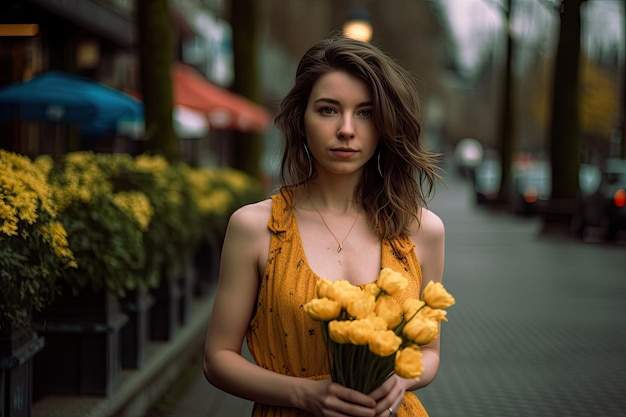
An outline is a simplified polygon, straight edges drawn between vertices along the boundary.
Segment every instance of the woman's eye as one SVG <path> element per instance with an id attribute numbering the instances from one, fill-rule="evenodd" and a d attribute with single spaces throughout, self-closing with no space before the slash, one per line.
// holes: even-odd
<path id="1" fill-rule="evenodd" d="M 371 117 L 373 112 L 372 113 L 372 109 L 364 109 L 360 111 L 359 111 L 358 115 L 362 117 Z"/>
<path id="2" fill-rule="evenodd" d="M 335 109 L 334 109 L 331 107 L 323 107 L 318 111 L 323 114 L 332 114 L 336 113 Z"/>

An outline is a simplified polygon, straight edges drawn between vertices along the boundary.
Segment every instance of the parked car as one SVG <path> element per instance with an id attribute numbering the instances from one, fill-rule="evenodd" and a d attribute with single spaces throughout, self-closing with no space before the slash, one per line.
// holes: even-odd
<path id="1" fill-rule="evenodd" d="M 501 166 L 499 158 L 490 157 L 485 159 L 474 169 L 473 178 L 477 204 L 482 204 L 494 201 L 497 199 L 500 186 L 501 176 Z"/>
<path id="2" fill-rule="evenodd" d="M 540 213 L 546 208 L 551 196 L 551 167 L 549 161 L 543 160 L 535 160 L 521 168 L 518 168 L 513 175 L 513 194 L 512 203 L 514 212 L 518 214 L 530 215 Z M 583 163 L 579 167 L 579 186 L 583 194 L 589 194 L 599 186 L 601 174 L 597 166 Z"/>
<path id="3" fill-rule="evenodd" d="M 515 155 L 511 168 L 509 198 L 513 210 L 517 213 L 530 213 L 535 211 L 536 207 L 547 201 L 550 195 L 550 170 L 549 163 L 530 154 L 520 152 Z M 477 204 L 494 202 L 498 197 L 501 180 L 501 162 L 498 152 L 491 150 L 487 150 L 482 161 L 474 170 L 474 185 Z"/>
<path id="4" fill-rule="evenodd" d="M 581 181 L 581 190 L 578 200 L 572 228 L 582 237 L 588 234 L 590 228 L 596 228 L 605 240 L 614 240 L 620 230 L 626 230 L 626 160 L 613 158 L 606 160 L 602 170 L 598 169 L 598 182 L 584 185 Z"/>
<path id="5" fill-rule="evenodd" d="M 512 197 L 511 202 L 513 210 L 516 214 L 530 215 L 539 212 L 547 203 L 550 198 L 551 186 L 551 169 L 548 161 L 542 160 L 535 160 L 514 171 L 512 185 Z"/>
<path id="6" fill-rule="evenodd" d="M 465 178 L 471 178 L 475 169 L 480 165 L 484 157 L 485 152 L 482 145 L 478 140 L 471 138 L 463 138 L 457 144 L 454 153 L 454 160 L 460 175 Z"/>
<path id="7" fill-rule="evenodd" d="M 510 208 L 514 213 L 524 215 L 534 215 L 542 212 L 548 204 L 551 196 L 551 167 L 549 161 L 541 158 L 526 158 L 522 161 L 518 159 L 511 168 L 511 182 L 509 198 Z M 494 201 L 498 196 L 501 174 L 500 161 L 496 153 L 485 159 L 475 170 L 475 185 L 476 200 L 479 204 Z M 579 168 L 579 183 L 583 194 L 587 195 L 598 188 L 601 174 L 597 166 L 582 163 Z"/>

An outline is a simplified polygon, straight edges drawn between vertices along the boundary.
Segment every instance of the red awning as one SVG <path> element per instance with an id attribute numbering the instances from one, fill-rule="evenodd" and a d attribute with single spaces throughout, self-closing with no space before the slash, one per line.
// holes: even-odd
<path id="1" fill-rule="evenodd" d="M 182 63 L 177 63 L 173 65 L 172 76 L 172 82 L 175 105 L 184 106 L 207 114 L 211 129 L 235 130 L 245 132 L 263 132 L 267 127 L 270 121 L 270 115 L 266 109 L 241 96 L 235 94 L 212 83 L 194 68 Z"/>

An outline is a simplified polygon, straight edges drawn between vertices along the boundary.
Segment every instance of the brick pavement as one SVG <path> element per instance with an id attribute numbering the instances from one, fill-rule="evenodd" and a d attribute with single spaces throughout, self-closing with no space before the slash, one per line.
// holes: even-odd
<path id="1" fill-rule="evenodd" d="M 626 246 L 584 243 L 567 237 L 541 235 L 539 219 L 515 217 L 475 206 L 469 186 L 453 178 L 447 190 L 441 187 L 430 206 L 445 221 L 447 233 L 444 285 L 457 297 L 457 304 L 448 312 L 449 322 L 443 324 L 441 368 L 436 381 L 418 393 L 432 417 L 582 416 L 613 417 L 626 415 L 626 274 Z M 220 392 L 204 380 L 198 365 L 197 374 L 168 417 L 244 417 L 250 414 L 251 404 Z"/>

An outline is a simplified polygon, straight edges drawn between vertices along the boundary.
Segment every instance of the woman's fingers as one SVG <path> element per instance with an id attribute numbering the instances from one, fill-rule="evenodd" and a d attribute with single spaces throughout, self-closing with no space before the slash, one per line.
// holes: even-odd
<path id="1" fill-rule="evenodd" d="M 396 414 L 397 410 L 401 404 L 404 397 L 405 389 L 401 378 L 394 375 L 379 387 L 368 395 L 373 399 L 376 400 L 376 416 L 385 417 L 389 417 L 389 409 L 391 408 L 394 414 Z"/>

